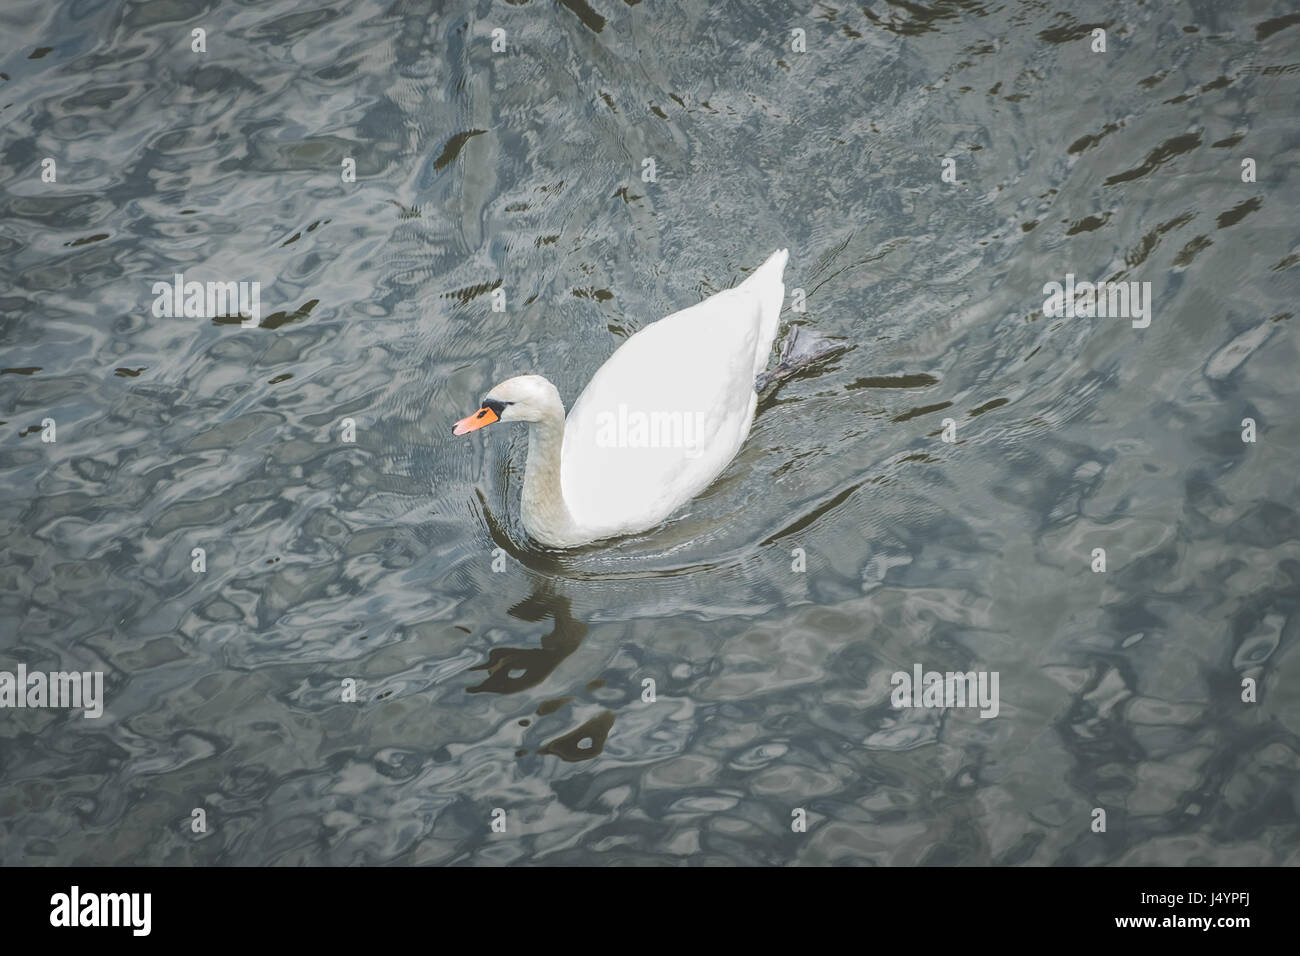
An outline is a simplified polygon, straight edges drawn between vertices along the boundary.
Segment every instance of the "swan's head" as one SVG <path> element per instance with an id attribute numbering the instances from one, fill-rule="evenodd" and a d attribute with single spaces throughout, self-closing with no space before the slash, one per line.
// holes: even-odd
<path id="1" fill-rule="evenodd" d="M 563 407 L 558 391 L 550 381 L 540 375 L 522 375 L 508 379 L 492 388 L 480 403 L 479 411 L 453 424 L 453 434 L 459 436 L 499 421 L 538 422 L 549 416 L 554 416 L 557 408 L 562 419 Z"/>

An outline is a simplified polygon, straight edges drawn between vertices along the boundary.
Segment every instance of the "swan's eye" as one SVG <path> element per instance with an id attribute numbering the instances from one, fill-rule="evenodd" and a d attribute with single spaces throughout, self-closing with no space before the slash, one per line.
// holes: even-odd
<path id="1" fill-rule="evenodd" d="M 491 410 L 499 417 L 506 406 L 514 403 L 487 398 L 480 403 L 482 408 Z"/>

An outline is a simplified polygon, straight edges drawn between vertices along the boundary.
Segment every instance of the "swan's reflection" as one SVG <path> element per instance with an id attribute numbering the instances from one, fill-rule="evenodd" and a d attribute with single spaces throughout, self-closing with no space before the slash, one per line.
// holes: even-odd
<path id="1" fill-rule="evenodd" d="M 548 677 L 560 663 L 577 649 L 588 630 L 585 624 L 572 616 L 570 598 L 555 594 L 549 586 L 545 585 L 508 611 L 510 615 L 526 622 L 535 622 L 550 617 L 554 623 L 553 631 L 541 637 L 541 648 L 496 647 L 491 650 L 487 661 L 470 669 L 488 671 L 488 676 L 481 684 L 467 689 L 471 693 L 484 692 L 506 694 L 516 693 L 538 685 Z"/>
<path id="2" fill-rule="evenodd" d="M 614 723 L 615 717 L 613 711 L 605 710 L 571 732 L 551 741 L 536 752 L 541 755 L 550 755 L 557 756 L 568 762 L 574 762 L 589 759 L 602 751 L 607 736 Z"/>
<path id="3" fill-rule="evenodd" d="M 485 692 L 503 694 L 512 694 L 537 686 L 553 673 L 560 664 L 578 648 L 588 631 L 587 625 L 572 615 L 570 598 L 556 593 L 552 581 L 543 581 L 529 597 L 508 610 L 511 616 L 527 622 L 535 622 L 550 618 L 554 628 L 540 639 L 541 647 L 500 647 L 491 649 L 487 661 L 470 669 L 488 671 L 487 677 L 482 683 L 467 689 L 469 693 Z M 615 719 L 613 711 L 605 710 L 574 729 L 546 743 L 535 752 L 539 755 L 555 756 L 569 762 L 587 760 L 601 753 L 606 739 Z M 559 710 L 573 698 L 566 697 L 541 703 L 536 712 L 540 718 Z M 587 683 L 588 690 L 603 686 L 604 681 L 594 680 Z M 515 755 L 522 756 L 527 752 L 521 750 Z"/>

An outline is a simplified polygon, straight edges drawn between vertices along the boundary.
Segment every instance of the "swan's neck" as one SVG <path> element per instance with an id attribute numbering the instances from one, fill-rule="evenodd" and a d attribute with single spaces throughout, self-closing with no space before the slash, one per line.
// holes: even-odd
<path id="1" fill-rule="evenodd" d="M 557 403 L 557 407 L 549 410 L 541 420 L 531 423 L 529 431 L 529 445 L 523 486 L 521 510 L 524 525 L 530 534 L 544 545 L 559 547 L 571 546 L 578 538 L 573 519 L 564 501 L 561 478 L 561 464 L 564 430 L 564 408 Z"/>

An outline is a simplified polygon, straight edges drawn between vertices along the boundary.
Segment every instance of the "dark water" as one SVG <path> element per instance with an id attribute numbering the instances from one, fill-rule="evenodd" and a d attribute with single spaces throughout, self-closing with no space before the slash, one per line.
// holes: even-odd
<path id="1" fill-rule="evenodd" d="M 1300 860 L 1300 548 L 1297 344 L 1300 20 L 1294 3 L 633 3 L 627 0 L 453 4 L 402 2 L 40 2 L 6 3 L 0 89 L 0 420 L 1 669 L 104 671 L 106 706 L 98 720 L 55 710 L 0 710 L 0 863 L 1294 864 Z M 517 519 L 526 433 L 503 426 L 459 440 L 448 430 L 494 382 L 524 371 L 548 375 L 569 403 L 619 342 L 648 322 L 728 286 L 788 245 L 787 292 L 806 290 L 807 310 L 782 317 L 842 346 L 766 395 L 748 445 L 716 485 L 657 532 L 571 555 L 538 554 Z M 891 707 L 891 674 L 914 667 L 1000 674 L 1000 713 Z M 1152 320 L 1045 317 L 1043 288 L 1066 277 L 1151 282 Z M 260 281 L 262 319 L 154 316 L 155 281 Z"/>

